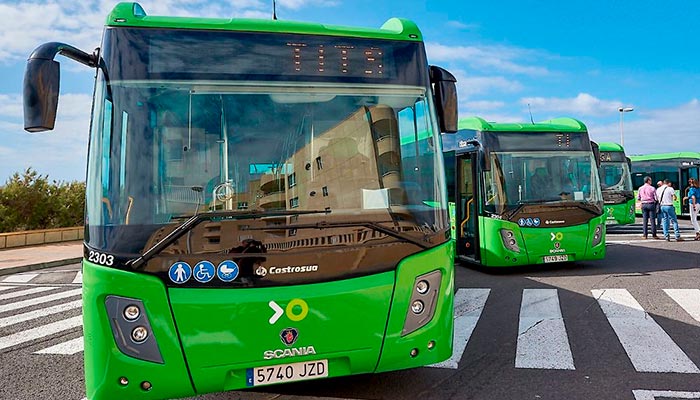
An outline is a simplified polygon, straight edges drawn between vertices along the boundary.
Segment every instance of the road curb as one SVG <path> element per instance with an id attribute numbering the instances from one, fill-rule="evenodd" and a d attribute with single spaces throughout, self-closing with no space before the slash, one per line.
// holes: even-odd
<path id="1" fill-rule="evenodd" d="M 0 269 L 0 276 L 7 275 L 24 272 L 44 269 L 54 267 L 78 263 L 82 261 L 83 257 L 79 257 L 73 258 L 52 261 L 27 265 L 4 268 Z"/>

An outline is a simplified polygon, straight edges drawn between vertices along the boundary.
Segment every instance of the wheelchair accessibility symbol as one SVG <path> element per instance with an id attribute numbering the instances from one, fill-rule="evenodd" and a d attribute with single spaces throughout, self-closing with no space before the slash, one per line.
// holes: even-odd
<path id="1" fill-rule="evenodd" d="M 217 275 L 220 280 L 224 282 L 230 282 L 236 279 L 239 274 L 239 267 L 234 261 L 226 260 L 220 263 L 217 269 Z"/>
<path id="2" fill-rule="evenodd" d="M 195 265 L 193 269 L 193 273 L 194 279 L 198 282 L 203 283 L 207 283 L 213 279 L 216 272 L 216 268 L 211 262 L 207 261 L 200 261 Z"/>

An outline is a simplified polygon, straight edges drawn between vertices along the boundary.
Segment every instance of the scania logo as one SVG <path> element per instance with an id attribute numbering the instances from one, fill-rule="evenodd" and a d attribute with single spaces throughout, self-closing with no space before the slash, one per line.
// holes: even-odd
<path id="1" fill-rule="evenodd" d="M 283 343 L 288 346 L 292 346 L 296 341 L 298 337 L 298 330 L 294 328 L 286 328 L 280 332 L 280 337 Z"/>
<path id="2" fill-rule="evenodd" d="M 303 347 L 271 350 L 264 351 L 264 359 L 268 360 L 271 359 L 279 359 L 289 357 L 303 356 L 310 355 L 315 355 L 316 352 L 313 346 L 301 346 Z"/>

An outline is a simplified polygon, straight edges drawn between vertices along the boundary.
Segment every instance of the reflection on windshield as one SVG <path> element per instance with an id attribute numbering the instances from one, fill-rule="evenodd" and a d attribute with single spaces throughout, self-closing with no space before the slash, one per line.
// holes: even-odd
<path id="1" fill-rule="evenodd" d="M 629 165 L 625 162 L 617 162 L 613 163 L 609 162 L 603 162 L 599 168 L 599 173 L 601 185 L 603 191 L 628 191 L 633 190 L 631 175 Z"/>
<path id="2" fill-rule="evenodd" d="M 202 223 L 162 253 L 166 254 L 223 252 L 252 241 L 263 243 L 267 252 L 319 246 L 356 245 L 371 241 L 396 241 L 401 239 L 368 227 L 335 227 L 320 234 L 318 230 L 289 228 L 295 224 L 362 222 L 378 224 L 431 246 L 444 242 L 445 216 L 441 171 L 426 99 L 422 88 L 361 86 L 356 89 L 270 85 L 237 86 L 128 82 L 112 82 L 112 98 L 96 101 L 95 118 L 102 118 L 102 123 L 94 123 L 91 141 L 88 204 L 89 233 L 88 242 L 93 247 L 131 254 L 141 254 L 175 229 L 186 218 L 198 214 L 216 212 L 239 213 L 282 211 L 333 210 L 329 215 L 280 215 L 249 220 L 225 219 Z M 104 93 L 98 85 L 97 95 Z"/>
<path id="3" fill-rule="evenodd" d="M 485 199 L 487 211 L 498 213 L 513 209 L 521 204 L 581 202 L 593 203 L 602 201 L 599 183 L 592 153 L 582 151 L 552 152 L 491 152 L 491 169 L 483 174 L 486 193 Z"/>

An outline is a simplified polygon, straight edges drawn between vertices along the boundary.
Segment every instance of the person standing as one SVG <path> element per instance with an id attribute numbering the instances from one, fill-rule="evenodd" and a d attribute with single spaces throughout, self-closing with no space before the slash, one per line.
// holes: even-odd
<path id="1" fill-rule="evenodd" d="M 680 241 L 684 240 L 680 237 L 680 232 L 673 202 L 676 200 L 675 191 L 669 179 L 665 179 L 663 186 L 657 189 L 656 193 L 660 203 L 663 216 L 663 232 L 665 240 L 670 241 L 670 228 L 669 226 L 672 222 L 673 226 L 674 234 L 676 241 Z"/>
<path id="2" fill-rule="evenodd" d="M 698 215 L 700 212 L 700 185 L 697 179 L 693 178 L 690 178 L 688 184 L 689 182 L 689 189 L 687 195 L 683 200 L 688 200 L 690 214 L 690 218 L 695 234 L 694 240 L 700 240 L 700 225 L 698 222 Z"/>
<path id="3" fill-rule="evenodd" d="M 657 197 L 656 210 L 656 218 L 655 222 L 657 227 L 657 231 L 661 230 L 662 228 L 662 213 L 660 209 L 659 199 Z M 656 182 L 657 191 L 658 193 L 658 188 L 662 187 L 665 183 L 661 180 L 660 180 Z"/>
<path id="4" fill-rule="evenodd" d="M 641 201 L 641 205 L 643 220 L 643 238 L 648 239 L 648 223 L 650 223 L 652 236 L 653 238 L 658 239 L 656 221 L 656 208 L 657 200 L 655 188 L 651 185 L 652 181 L 651 176 L 645 176 L 643 185 L 638 190 L 638 194 L 637 198 Z"/>

